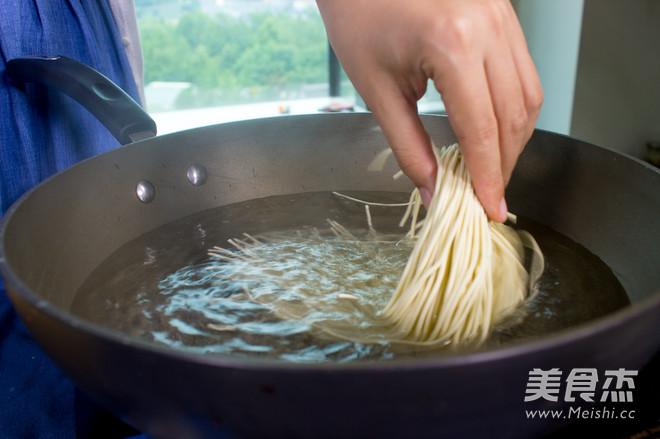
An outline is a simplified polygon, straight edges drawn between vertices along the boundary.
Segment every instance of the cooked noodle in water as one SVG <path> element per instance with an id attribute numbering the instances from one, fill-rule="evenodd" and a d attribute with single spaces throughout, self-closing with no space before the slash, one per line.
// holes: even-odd
<path id="1" fill-rule="evenodd" d="M 303 230 L 230 240 L 233 249 L 214 247 L 208 253 L 222 262 L 214 268 L 222 281 L 241 283 L 246 300 L 266 304 L 279 318 L 302 320 L 324 336 L 364 343 L 384 342 L 417 345 L 478 344 L 484 341 L 496 325 L 524 310 L 523 303 L 533 295 L 534 285 L 543 270 L 543 258 L 535 240 L 527 233 L 489 220 L 475 194 L 457 144 L 435 152 L 438 166 L 435 192 L 424 220 L 418 221 L 421 199 L 417 190 L 413 191 L 402 221 L 411 220 L 410 230 L 405 236 L 381 234 L 373 228 L 368 202 L 352 199 L 365 205 L 368 228 L 366 233 L 349 231 L 336 222 L 329 220 L 329 231 Z M 531 249 L 531 257 L 526 269 L 525 248 Z M 409 254 L 406 265 L 401 263 L 401 252 Z"/>

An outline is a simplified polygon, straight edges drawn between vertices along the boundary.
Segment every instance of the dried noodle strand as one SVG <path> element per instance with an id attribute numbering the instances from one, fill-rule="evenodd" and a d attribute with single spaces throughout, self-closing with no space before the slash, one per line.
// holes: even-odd
<path id="1" fill-rule="evenodd" d="M 457 144 L 435 151 L 438 167 L 435 190 L 425 220 L 396 290 L 382 313 L 383 317 L 391 322 L 398 337 L 424 344 L 484 342 L 494 325 L 516 309 L 524 300 L 533 284 L 524 267 L 523 241 L 535 254 L 534 283 L 542 270 L 542 257 L 539 248 L 529 234 L 521 236 L 508 226 L 490 222 L 474 192 L 470 177 Z"/>

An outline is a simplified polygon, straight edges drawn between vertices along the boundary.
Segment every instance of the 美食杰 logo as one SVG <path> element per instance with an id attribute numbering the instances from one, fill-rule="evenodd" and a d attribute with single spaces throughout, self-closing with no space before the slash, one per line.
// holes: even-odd
<path id="1" fill-rule="evenodd" d="M 629 370 L 621 368 L 613 370 L 605 370 L 601 375 L 596 368 L 574 368 L 566 373 L 558 368 L 546 370 L 535 368 L 529 371 L 525 392 L 524 401 L 529 402 L 540 400 L 552 402 L 559 402 L 572 403 L 568 409 L 560 408 L 556 410 L 526 410 L 527 418 L 556 418 L 567 419 L 571 418 L 612 419 L 634 419 L 636 411 L 628 409 L 627 405 L 619 406 L 618 403 L 633 403 L 634 378 L 638 375 L 638 370 Z M 584 403 L 591 403 L 587 407 Z"/>

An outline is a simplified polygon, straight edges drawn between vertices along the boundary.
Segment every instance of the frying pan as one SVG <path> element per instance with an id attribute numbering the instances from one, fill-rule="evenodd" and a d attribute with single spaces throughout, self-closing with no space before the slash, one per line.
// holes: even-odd
<path id="1" fill-rule="evenodd" d="M 262 119 L 217 125 L 138 141 L 80 163 L 41 183 L 13 205 L 1 221 L 0 271 L 13 304 L 36 340 L 70 378 L 93 399 L 139 429 L 157 438 L 262 437 L 493 437 L 537 437 L 562 427 L 567 419 L 526 419 L 526 410 L 564 408 L 566 403 L 543 400 L 524 402 L 528 373 L 533 369 L 569 371 L 578 368 L 638 370 L 643 367 L 660 347 L 660 172 L 636 159 L 561 135 L 536 130 L 520 159 L 506 193 L 511 211 L 543 223 L 586 247 L 608 264 L 630 296 L 631 306 L 566 330 L 492 349 L 442 354 L 428 358 L 335 364 L 299 364 L 276 360 L 210 356 L 170 348 L 123 334 L 72 315 L 69 311 L 75 292 L 96 266 L 125 243 L 161 225 L 217 206 L 271 195 L 334 190 L 378 190 L 410 192 L 410 183 L 390 178 L 397 168 L 392 159 L 381 173 L 365 173 L 368 162 L 388 144 L 370 114 L 325 114 Z M 423 124 L 438 145 L 456 141 L 446 117 L 422 116 Z M 17 60 L 14 76 L 45 61 Z M 205 179 L 194 184 L 188 179 L 190 170 L 206 170 Z"/>

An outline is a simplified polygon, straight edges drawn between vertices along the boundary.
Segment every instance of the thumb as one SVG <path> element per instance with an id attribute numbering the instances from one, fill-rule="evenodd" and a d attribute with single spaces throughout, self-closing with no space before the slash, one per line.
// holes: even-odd
<path id="1" fill-rule="evenodd" d="M 419 190 L 424 204 L 428 207 L 434 191 L 437 169 L 436 159 L 433 153 L 430 139 L 418 115 L 416 101 L 410 101 L 396 91 L 389 97 L 380 90 L 378 102 L 370 109 L 382 129 L 393 151 L 401 170 L 408 176 Z"/>

